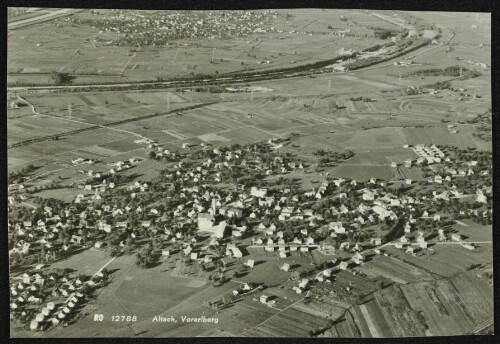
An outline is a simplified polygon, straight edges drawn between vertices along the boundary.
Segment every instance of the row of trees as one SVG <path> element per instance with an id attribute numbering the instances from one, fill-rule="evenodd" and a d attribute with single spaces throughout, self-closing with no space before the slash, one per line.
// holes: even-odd
<path id="1" fill-rule="evenodd" d="M 451 66 L 444 68 L 436 68 L 422 69 L 410 72 L 405 75 L 405 76 L 409 75 L 422 76 L 451 76 L 455 77 L 461 75 L 461 67 L 457 65 L 455 66 Z M 468 69 L 462 67 L 462 73 L 464 73 L 468 71 Z"/>
<path id="2" fill-rule="evenodd" d="M 61 85 L 65 85 L 70 83 L 75 77 L 70 75 L 69 74 L 69 73 L 53 71 L 50 74 L 51 79 L 53 80 L 54 84 L 58 86 Z"/>
<path id="3" fill-rule="evenodd" d="M 26 176 L 30 173 L 37 169 L 36 168 L 33 164 L 30 163 L 25 167 L 21 169 L 16 172 L 13 172 L 9 173 L 9 182 L 14 181 L 21 183 Z"/>

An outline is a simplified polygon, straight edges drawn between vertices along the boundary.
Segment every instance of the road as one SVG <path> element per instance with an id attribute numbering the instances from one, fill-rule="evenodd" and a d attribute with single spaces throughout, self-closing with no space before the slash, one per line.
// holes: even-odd
<path id="1" fill-rule="evenodd" d="M 492 241 L 468 241 L 456 242 L 450 241 L 447 241 L 443 242 L 437 242 L 434 244 L 439 245 L 449 245 L 465 243 L 470 244 L 492 244 Z"/>
<path id="2" fill-rule="evenodd" d="M 474 328 L 474 329 L 467 333 L 465 334 L 478 334 L 487 329 L 491 327 L 493 328 L 494 322 L 494 318 L 489 318 L 489 319 L 480 324 Z"/>
<path id="3" fill-rule="evenodd" d="M 446 41 L 443 45 L 438 45 L 423 51 L 407 57 L 403 58 L 403 60 L 408 60 L 413 58 L 424 54 L 448 44 L 453 38 L 455 34 L 454 32 Z M 370 70 L 375 69 L 391 66 L 393 66 L 393 62 L 388 62 L 390 63 L 381 64 L 377 64 L 377 65 L 364 68 L 361 68 L 354 71 L 353 72 Z M 393 60 L 392 58 L 391 61 Z"/>
<path id="4" fill-rule="evenodd" d="M 61 9 L 55 10 L 49 13 L 43 14 L 42 15 L 13 22 L 8 24 L 8 30 L 12 30 L 24 26 L 31 24 L 38 23 L 42 21 L 50 20 L 55 18 L 59 16 L 62 16 L 71 14 L 78 10 L 79 9 L 66 8 Z"/>
<path id="5" fill-rule="evenodd" d="M 123 73 L 128 65 L 129 65 L 132 60 L 132 59 L 136 57 L 136 52 L 134 52 L 123 67 L 120 72 L 120 74 L 124 74 Z"/>
<path id="6" fill-rule="evenodd" d="M 61 116 L 57 116 L 48 114 L 42 114 L 37 112 L 33 104 L 24 99 L 23 100 L 28 103 L 31 108 L 31 110 L 34 115 L 38 115 L 44 117 L 49 117 L 61 120 L 77 123 L 86 125 L 88 126 L 93 127 L 96 125 L 89 125 L 89 123 L 82 121 L 81 121 L 74 119 Z M 122 132 L 136 136 L 142 139 L 149 140 L 148 138 L 139 134 L 129 131 L 110 127 L 110 125 L 114 125 L 111 122 L 110 124 L 104 125 L 97 125 L 97 127 L 115 131 Z M 64 134 L 59 134 L 62 135 Z"/>
<path id="7" fill-rule="evenodd" d="M 444 245 L 454 245 L 452 244 L 460 245 L 461 243 L 478 244 L 492 244 L 492 241 L 465 241 L 459 242 L 451 241 L 448 241 L 444 242 L 429 242 L 429 244 Z M 396 242 L 389 242 L 384 244 L 383 244 L 367 249 L 363 251 L 359 252 L 359 254 L 363 255 L 368 252 L 388 246 L 395 246 Z M 321 271 L 316 274 L 315 278 L 316 278 L 321 275 L 323 271 Z M 418 246 L 421 244 L 419 243 L 409 243 L 414 246 Z M 352 262 L 352 259 L 348 260 Z"/>
<path id="8" fill-rule="evenodd" d="M 33 205 L 26 202 L 21 202 L 21 204 L 24 204 L 34 209 L 37 209 L 37 207 L 33 206 Z"/>
<path id="9" fill-rule="evenodd" d="M 8 87 L 8 90 L 13 92 L 24 91 L 31 91 L 84 90 L 91 90 L 104 91 L 108 89 L 116 90 L 117 89 L 137 88 L 145 86 L 149 88 L 180 87 L 184 86 L 188 87 L 208 85 L 216 84 L 221 85 L 257 81 L 262 80 L 262 76 L 271 77 L 264 80 L 272 80 L 281 78 L 302 77 L 308 77 L 315 67 L 311 70 L 288 72 L 284 71 L 276 72 L 271 71 L 258 74 L 251 74 L 240 77 L 235 77 L 199 80 L 186 80 L 176 81 L 154 82 L 123 83 L 111 84 L 70 85 L 58 86 Z M 53 12 L 35 17 L 22 20 L 9 24 L 9 29 L 19 26 L 37 22 L 37 21 L 50 19 L 61 15 L 70 14 L 75 9 L 60 9 Z M 374 66 L 358 69 L 350 73 L 385 67 L 393 65 L 393 62 L 382 64 L 378 64 Z M 410 56 L 400 58 L 407 60 L 444 46 L 444 44 L 431 47 L 431 48 Z M 136 56 L 133 54 L 122 69 L 121 74 L 130 62 Z M 447 45 L 454 36 L 454 33 L 446 40 Z M 81 12 L 81 9 L 76 10 Z M 392 58 L 391 61 L 396 58 Z"/>
<path id="10" fill-rule="evenodd" d="M 96 276 L 99 273 L 112 262 L 116 259 L 116 257 L 112 257 L 112 258 L 95 272 L 92 276 L 92 278 Z"/>
<path id="11" fill-rule="evenodd" d="M 198 103 L 164 113 L 157 113 L 140 117 L 135 117 L 108 123 L 106 124 L 90 124 L 85 122 L 62 116 L 57 116 L 46 114 L 41 114 L 36 111 L 33 105 L 29 103 L 32 109 L 33 114 L 36 115 L 51 117 L 56 119 L 68 121 L 87 125 L 88 127 L 46 136 L 42 136 L 10 144 L 7 148 L 19 147 L 28 144 L 32 144 L 57 138 L 58 137 L 67 136 L 84 132 L 84 131 L 100 129 L 107 129 L 115 131 L 127 133 L 138 137 L 142 139 L 150 140 L 148 138 L 136 133 L 122 129 L 112 128 L 112 126 L 116 126 L 136 121 L 148 120 L 157 117 L 172 117 L 177 115 L 177 112 L 187 111 L 202 107 L 208 106 L 215 103 Z"/>
<path id="12" fill-rule="evenodd" d="M 246 74 L 240 77 L 227 77 L 211 79 L 197 80 L 164 81 L 152 82 L 146 82 L 99 84 L 79 85 L 49 86 L 24 86 L 8 87 L 8 90 L 13 92 L 32 91 L 46 91 L 69 90 L 84 90 L 105 91 L 108 89 L 114 90 L 147 87 L 147 89 L 188 87 L 217 85 L 221 86 L 241 83 L 261 81 L 265 80 L 270 81 L 277 79 L 290 78 L 299 78 L 310 77 L 312 72 L 321 73 L 322 69 L 312 66 L 305 66 L 305 70 L 295 71 L 260 71 L 250 74 Z M 365 68 L 361 68 L 349 73 L 350 74 L 366 70 L 384 67 L 394 64 L 392 62 L 385 64 L 378 64 L 374 66 Z M 123 72 L 135 55 L 133 54 L 122 69 Z M 422 54 L 441 46 L 437 46 L 418 54 Z M 348 74 L 343 74 L 342 77 L 348 78 Z M 392 57 L 390 60 L 396 59 Z"/>

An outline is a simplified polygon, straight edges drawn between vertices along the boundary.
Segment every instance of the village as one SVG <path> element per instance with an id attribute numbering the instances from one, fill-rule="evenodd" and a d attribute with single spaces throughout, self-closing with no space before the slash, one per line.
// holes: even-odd
<path id="1" fill-rule="evenodd" d="M 472 151 L 464 152 L 443 147 L 419 145 L 407 148 L 415 158 L 390 164 L 396 170 L 400 164 L 421 166 L 429 176 L 426 182 L 413 183 L 410 179 L 391 181 L 371 179 L 366 182 L 326 176 L 318 187 L 309 191 L 301 189 L 293 173 L 309 168 L 306 163 L 288 155 L 282 156 L 276 146 L 290 143 L 285 139 L 223 148 L 204 147 L 178 159 L 174 166 L 164 171 L 159 179 L 148 183 L 136 182 L 132 184 L 113 182 L 115 175 L 141 161 L 116 162 L 109 171 L 94 172 L 82 187 L 92 193 L 80 194 L 70 204 L 43 202 L 47 204 L 27 213 L 13 210 L 25 191 L 22 184 L 11 183 L 9 230 L 11 237 L 10 257 L 12 269 L 35 263 L 11 289 L 13 318 L 26 323 L 33 330 L 63 323 L 77 300 L 84 300 L 87 291 L 95 286 L 95 279 L 64 280 L 63 286 L 46 283 L 47 278 L 55 280 L 49 266 L 52 261 L 90 247 L 107 251 L 113 256 L 137 252 L 137 265 L 148 268 L 163 260 L 181 259 L 188 264 L 197 264 L 217 286 L 228 280 L 227 269 L 232 270 L 232 279 L 251 270 L 256 260 L 244 258 L 251 249 L 262 248 L 267 256 L 284 260 L 281 268 L 295 281 L 291 287 L 297 294 L 309 295 L 318 283 L 334 283 L 335 272 L 362 265 L 368 250 L 384 256 L 384 247 L 391 246 L 417 257 L 428 255 L 437 242 L 453 241 L 471 251 L 478 245 L 469 242 L 458 232 L 448 230 L 449 224 L 460 219 L 471 219 L 483 224 L 492 224 L 491 157 Z M 318 255 L 322 258 L 312 268 L 293 265 L 286 258 L 297 255 Z M 166 159 L 176 155 L 150 141 L 148 146 L 156 159 Z M 232 291 L 233 297 L 244 295 L 255 289 L 250 282 Z M 280 300 L 268 300 L 264 293 L 259 300 L 271 306 Z M 217 308 L 233 302 L 234 298 L 228 298 Z M 65 303 L 58 302 L 62 297 L 68 297 Z M 86 161 L 80 157 L 72 163 Z"/>
<path id="2" fill-rule="evenodd" d="M 86 19 L 74 21 L 72 17 L 66 19 L 79 24 L 85 24 L 89 23 L 101 29 L 100 33 L 107 31 L 125 35 L 115 42 L 110 41 L 106 42 L 114 45 L 152 45 L 157 46 L 166 44 L 175 39 L 198 39 L 203 38 L 207 39 L 224 38 L 234 36 L 246 36 L 250 33 L 267 32 L 282 32 L 273 28 L 263 29 L 264 25 L 272 18 L 276 18 L 278 12 L 271 10 L 255 12 L 249 11 L 242 12 L 238 11 L 231 12 L 209 11 L 203 13 L 186 11 L 173 11 L 169 13 L 159 13 L 152 15 L 135 11 L 113 10 L 113 17 L 106 16 L 106 20 L 101 21 L 98 17 L 100 12 L 96 10 L 91 13 L 98 18 Z"/>
<path id="3" fill-rule="evenodd" d="M 234 11 L 9 8 L 8 91 L 8 194 L 6 198 L 10 295 L 10 325 L 12 337 L 314 337 L 342 338 L 442 336 L 493 333 L 493 181 L 490 20 L 488 13 L 453 13 L 311 8 Z"/>

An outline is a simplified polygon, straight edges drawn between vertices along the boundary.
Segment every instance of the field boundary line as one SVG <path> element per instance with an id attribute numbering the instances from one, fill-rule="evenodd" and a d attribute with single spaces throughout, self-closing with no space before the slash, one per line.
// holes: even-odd
<path id="1" fill-rule="evenodd" d="M 99 273 L 107 266 L 116 259 L 116 257 L 112 257 L 108 262 L 104 264 L 101 268 L 92 275 L 92 277 L 94 277 Z"/>
<path id="2" fill-rule="evenodd" d="M 120 73 L 121 74 L 123 73 L 125 69 L 129 64 L 132 60 L 132 59 L 136 57 L 136 52 L 134 52 L 134 53 L 129 59 L 121 70 Z"/>
<path id="3" fill-rule="evenodd" d="M 264 320 L 258 324 L 253 327 L 249 329 L 247 329 L 237 335 L 239 337 L 243 335 L 243 334 L 256 328 L 260 326 L 266 322 L 280 314 L 284 311 L 290 308 L 296 304 L 302 301 L 306 297 L 304 297 L 298 300 L 281 310 L 275 314 Z"/>

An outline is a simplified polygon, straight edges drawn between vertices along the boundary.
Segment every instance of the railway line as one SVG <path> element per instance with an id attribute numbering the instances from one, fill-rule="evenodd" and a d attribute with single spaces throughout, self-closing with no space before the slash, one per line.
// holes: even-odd
<path id="1" fill-rule="evenodd" d="M 68 136 L 81 133 L 87 131 L 99 129 L 105 129 L 120 130 L 115 128 L 109 128 L 111 127 L 120 125 L 136 121 L 151 119 L 157 117 L 162 117 L 167 116 L 169 117 L 176 116 L 177 113 L 187 110 L 191 110 L 202 107 L 207 106 L 214 104 L 213 102 L 209 103 L 204 103 L 186 107 L 178 109 L 163 113 L 157 113 L 150 115 L 140 117 L 136 117 L 118 121 L 112 122 L 105 125 L 93 125 L 88 127 L 45 136 L 37 137 L 22 141 L 14 143 L 8 146 L 8 150 L 9 149 L 26 145 L 50 140 L 56 140 L 61 137 Z M 66 120 L 70 120 L 62 117 L 51 116 L 50 117 Z M 129 132 L 134 135 L 138 135 L 137 134 Z M 44 114 L 41 116 L 49 116 Z M 80 122 L 86 124 L 88 123 Z"/>

